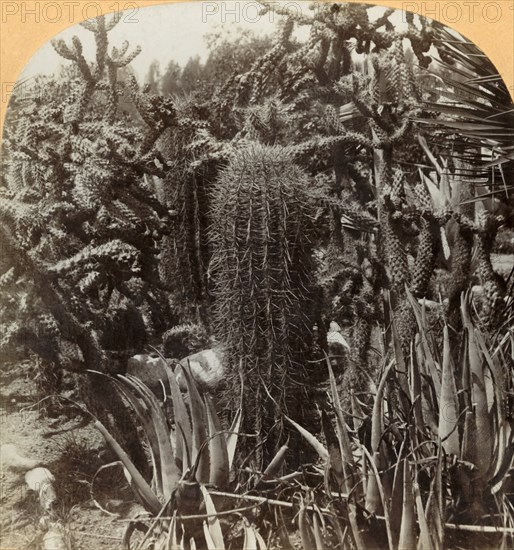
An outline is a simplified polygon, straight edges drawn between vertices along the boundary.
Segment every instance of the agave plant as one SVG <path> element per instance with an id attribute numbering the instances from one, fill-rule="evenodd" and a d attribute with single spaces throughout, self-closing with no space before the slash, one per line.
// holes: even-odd
<path id="1" fill-rule="evenodd" d="M 392 550 L 414 548 L 437 550 L 455 545 L 507 548 L 511 546 L 514 520 L 509 497 L 512 481 L 511 471 L 514 454 L 514 441 L 511 418 L 506 403 L 511 383 L 508 376 L 507 337 L 494 346 L 473 322 L 469 295 L 462 295 L 461 312 L 464 329 L 460 336 L 460 352 L 452 353 L 448 325 L 442 327 L 442 349 L 433 331 L 428 330 L 427 311 L 408 293 L 418 328 L 409 353 L 405 355 L 398 343 L 384 365 L 374 394 L 372 407 L 366 415 L 370 428 L 365 435 L 358 427 L 356 419 L 362 417 L 362 410 L 343 411 L 329 361 L 331 407 L 336 427 L 323 412 L 324 444 L 296 423 L 297 429 L 316 450 L 330 473 L 324 489 L 325 512 L 304 510 L 297 517 L 304 548 L 324 548 L 316 515 L 325 514 L 324 520 L 334 525 L 334 514 L 343 517 L 348 530 L 333 528 L 341 548 L 379 546 Z M 398 339 L 393 326 L 393 339 Z"/>
<path id="2" fill-rule="evenodd" d="M 144 529 L 146 533 L 144 538 L 150 548 L 180 548 L 184 546 L 174 542 L 178 526 L 184 526 L 181 519 L 168 520 L 169 514 L 198 512 L 203 503 L 209 517 L 214 516 L 214 505 L 205 487 L 208 486 L 223 490 L 228 487 L 231 469 L 238 437 L 238 432 L 241 415 L 239 410 L 235 416 L 231 428 L 227 431 L 223 430 L 211 396 L 207 394 L 201 395 L 188 368 L 181 367 L 187 387 L 187 399 L 182 395 L 174 373 L 166 366 L 168 388 L 173 410 L 173 420 L 169 420 L 164 406 L 144 383 L 134 376 L 119 376 L 111 379 L 117 389 L 135 413 L 142 425 L 147 442 L 152 468 L 152 476 L 149 481 L 137 469 L 128 455 L 100 421 L 95 421 L 95 425 L 119 459 L 132 489 L 138 501 L 153 519 L 168 518 L 164 523 L 156 521 Z M 221 548 L 219 522 L 207 522 L 206 538 L 212 537 L 216 548 Z M 141 527 L 141 523 L 130 524 L 125 535 L 126 547 L 130 549 L 130 538 L 136 527 Z"/>

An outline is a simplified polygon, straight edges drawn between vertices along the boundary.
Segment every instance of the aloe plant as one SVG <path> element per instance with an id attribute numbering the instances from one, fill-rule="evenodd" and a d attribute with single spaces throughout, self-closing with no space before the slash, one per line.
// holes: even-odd
<path id="1" fill-rule="evenodd" d="M 477 529 L 481 529 L 481 545 L 507 547 L 513 543 L 509 497 L 510 472 L 514 456 L 514 437 L 505 399 L 510 387 L 506 369 L 510 339 L 490 340 L 478 327 L 469 294 L 462 295 L 461 308 L 463 331 L 459 336 L 461 353 L 451 352 L 450 327 L 433 317 L 431 321 L 442 330 L 428 330 L 428 311 L 407 290 L 406 297 L 417 327 L 408 352 L 396 341 L 386 353 L 370 404 L 353 398 L 352 409 L 344 409 L 329 358 L 326 362 L 329 399 L 321 413 L 322 436 L 312 433 L 293 418 L 285 416 L 285 420 L 316 452 L 319 461 L 303 465 L 303 472 L 286 470 L 290 443 L 283 445 L 262 470 L 245 469 L 245 485 L 254 493 L 230 491 L 230 474 L 241 418 L 237 414 L 228 433 L 224 434 L 211 396 L 199 394 L 189 373 L 184 371 L 188 386 L 187 399 L 182 396 L 171 370 L 169 383 L 174 412 L 172 436 L 164 429 L 167 420 L 156 399 L 135 379 L 120 376 L 115 384 L 135 410 L 147 434 L 154 472 L 152 480 L 144 479 L 102 425 L 98 425 L 123 464 L 139 498 L 154 518 L 145 535 L 148 539 L 179 549 L 196 547 L 196 542 L 214 550 L 236 544 L 246 549 L 266 548 L 279 535 L 271 528 L 266 544 L 260 533 L 266 524 L 252 525 L 248 515 L 240 522 L 238 543 L 223 527 L 219 516 L 248 508 L 225 509 L 228 501 L 250 502 L 250 509 L 265 505 L 275 510 L 269 517 L 277 532 L 286 512 L 294 510 L 299 539 L 306 550 L 336 547 L 364 549 L 377 546 L 395 550 L 413 549 L 440 550 L 453 546 L 457 532 L 460 544 L 471 545 Z M 186 514 L 192 514 L 198 520 L 193 531 Z M 198 512 L 201 502 L 205 508 L 205 515 Z M 282 532 L 283 545 L 290 537 Z M 393 328 L 393 340 L 400 340 Z"/>

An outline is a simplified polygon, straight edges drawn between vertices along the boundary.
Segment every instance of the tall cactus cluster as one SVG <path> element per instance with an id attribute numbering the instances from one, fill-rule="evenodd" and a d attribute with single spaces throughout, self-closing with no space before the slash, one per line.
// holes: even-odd
<path id="1" fill-rule="evenodd" d="M 221 172 L 212 193 L 212 228 L 210 234 L 213 246 L 211 273 L 215 303 L 215 327 L 218 337 L 226 346 L 226 354 L 231 365 L 228 380 L 229 385 L 238 387 L 242 384 L 246 431 L 257 433 L 261 444 L 263 435 L 268 439 L 263 457 L 267 457 L 283 439 L 283 415 L 301 416 L 302 401 L 308 393 L 308 371 L 306 367 L 309 353 L 315 312 L 312 300 L 313 268 L 312 212 L 307 194 L 310 179 L 293 161 L 287 148 L 256 143 L 234 151 L 226 168 Z M 230 392 L 237 400 L 240 392 Z"/>

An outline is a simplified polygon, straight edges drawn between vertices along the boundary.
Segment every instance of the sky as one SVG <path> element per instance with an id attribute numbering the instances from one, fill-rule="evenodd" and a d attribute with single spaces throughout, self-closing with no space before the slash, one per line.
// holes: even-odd
<path id="1" fill-rule="evenodd" d="M 142 47 L 142 53 L 130 64 L 139 78 L 144 78 L 152 61 L 157 58 L 163 70 L 172 58 L 183 66 L 189 58 L 198 55 L 203 62 L 208 54 L 204 35 L 221 28 L 226 31 L 234 27 L 249 28 L 260 34 L 270 33 L 275 29 L 278 16 L 271 14 L 259 17 L 256 2 L 248 2 L 220 3 L 203 1 L 204 2 L 165 4 L 124 11 L 120 22 L 109 34 L 110 46 L 119 45 L 126 39 L 130 44 L 129 51 L 138 44 Z M 55 52 L 51 44 L 47 43 L 37 51 L 26 66 L 20 78 L 24 79 L 39 74 L 52 74 L 63 61 Z M 94 51 L 92 34 L 81 26 L 76 25 L 55 36 L 64 39 L 69 45 L 74 34 L 82 40 L 86 59 L 94 59 Z"/>
<path id="2" fill-rule="evenodd" d="M 200 2 L 189 2 L 152 6 L 123 11 L 120 22 L 109 34 L 110 46 L 117 46 L 127 39 L 130 44 L 129 51 L 137 45 L 141 46 L 142 51 L 130 65 L 139 80 L 143 81 L 153 60 L 158 61 L 163 72 L 171 59 L 183 66 L 192 57 L 198 56 L 204 62 L 208 54 L 205 36 L 210 33 L 221 30 L 229 33 L 236 27 L 251 29 L 257 34 L 269 34 L 275 30 L 280 17 L 272 12 L 260 14 L 261 6 L 255 1 L 220 2 L 204 0 Z M 35 53 L 20 76 L 21 81 L 39 74 L 52 74 L 57 70 L 60 64 L 69 63 L 58 56 L 49 41 Z M 64 39 L 70 45 L 72 37 L 76 35 L 81 39 L 86 60 L 94 59 L 94 41 L 91 33 L 79 25 L 75 25 L 55 36 Z M 278 0 L 276 4 L 282 4 L 292 10 L 301 10 L 304 14 L 312 13 L 309 9 L 310 2 L 299 0 Z M 389 19 L 398 26 L 402 26 L 402 15 L 400 11 Z M 383 12 L 383 8 L 371 8 L 370 15 L 379 16 Z"/>

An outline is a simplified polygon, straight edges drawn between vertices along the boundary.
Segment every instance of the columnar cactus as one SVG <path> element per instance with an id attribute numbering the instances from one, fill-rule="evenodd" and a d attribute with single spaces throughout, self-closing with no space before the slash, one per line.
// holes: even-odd
<path id="1" fill-rule="evenodd" d="M 233 397 L 239 399 L 239 381 L 238 364 L 243 368 L 246 423 L 246 432 L 255 431 L 268 438 L 263 454 L 257 457 L 259 462 L 274 452 L 282 437 L 282 412 L 298 418 L 306 375 L 306 353 L 309 349 L 313 307 L 309 299 L 312 274 L 311 242 L 310 235 L 311 220 L 307 190 L 310 184 L 307 175 L 293 163 L 287 148 L 254 144 L 234 152 L 228 165 L 221 173 L 212 195 L 212 230 L 213 258 L 210 270 L 214 281 L 215 323 L 218 337 L 224 344 L 232 368 L 227 381 L 234 388 Z"/>

